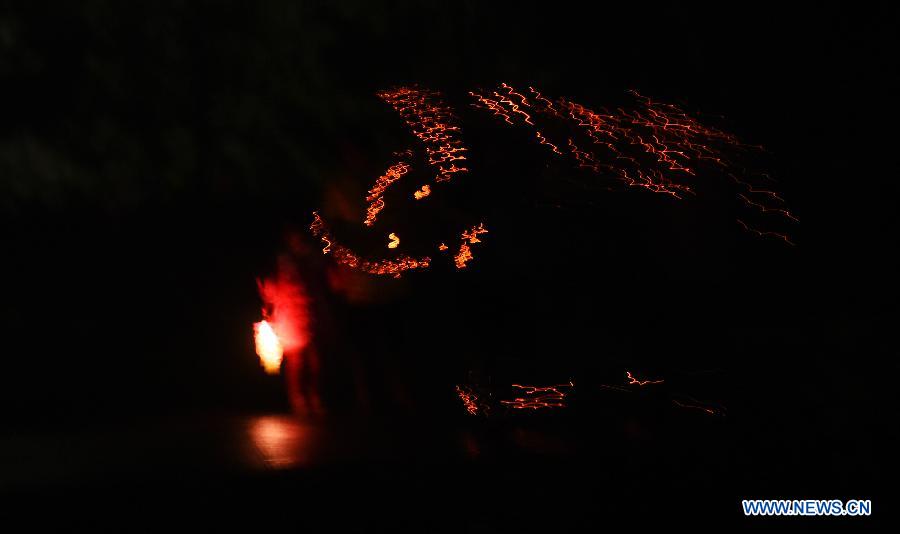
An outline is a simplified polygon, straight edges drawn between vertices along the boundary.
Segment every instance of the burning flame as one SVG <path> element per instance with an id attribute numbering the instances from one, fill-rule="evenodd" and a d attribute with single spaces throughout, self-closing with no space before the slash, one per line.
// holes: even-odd
<path id="1" fill-rule="evenodd" d="M 283 357 L 283 347 L 277 335 L 268 321 L 264 320 L 254 324 L 256 352 L 260 359 L 261 364 L 268 374 L 278 374 Z"/>
<path id="2" fill-rule="evenodd" d="M 387 246 L 390 249 L 394 249 L 398 247 L 400 242 L 400 240 L 398 236 L 394 233 L 390 233 L 388 236 L 389 240 L 390 240 Z"/>
<path id="3" fill-rule="evenodd" d="M 281 261 L 276 277 L 258 280 L 258 290 L 264 304 L 262 320 L 254 324 L 256 351 L 266 372 L 270 374 L 278 374 L 283 356 L 298 355 L 309 343 L 307 297 L 305 289 L 299 278 L 286 262 Z"/>

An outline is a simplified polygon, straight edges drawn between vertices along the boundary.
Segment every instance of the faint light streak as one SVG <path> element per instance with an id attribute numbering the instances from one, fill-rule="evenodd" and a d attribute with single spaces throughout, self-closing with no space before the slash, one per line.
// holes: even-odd
<path id="1" fill-rule="evenodd" d="M 725 416 L 725 409 L 720 407 L 702 403 L 693 398 L 688 402 L 683 402 L 673 398 L 673 403 L 677 406 L 682 408 L 698 410 L 712 416 Z"/>
<path id="2" fill-rule="evenodd" d="M 606 389 L 610 389 L 623 392 L 630 393 L 633 391 L 629 389 L 621 386 L 610 385 L 608 384 L 600 384 L 599 388 L 600 387 Z"/>
<path id="3" fill-rule="evenodd" d="M 753 201 L 749 199 L 746 195 L 739 193 L 738 196 L 740 198 L 748 205 L 754 207 L 758 209 L 763 213 L 772 212 L 779 213 L 788 218 L 796 222 L 799 222 L 799 219 L 793 215 L 790 211 L 784 209 L 778 208 L 774 208 L 768 207 L 764 205 Z"/>
<path id="4" fill-rule="evenodd" d="M 478 415 L 479 411 L 478 400 L 478 395 L 468 387 L 456 385 L 456 391 L 466 410 L 471 415 Z"/>
<path id="5" fill-rule="evenodd" d="M 571 380 L 569 383 L 550 386 L 533 386 L 516 384 L 512 384 L 512 388 L 518 390 L 521 396 L 516 397 L 510 400 L 502 400 L 499 402 L 513 409 L 538 410 L 558 408 L 562 408 L 566 407 L 566 397 L 571 389 L 575 386 Z"/>
<path id="6" fill-rule="evenodd" d="M 740 219 L 736 219 L 736 221 L 744 230 L 755 234 L 761 237 L 772 237 L 781 240 L 790 245 L 794 246 L 795 244 L 784 234 L 776 232 L 770 231 L 761 231 L 753 228 L 748 225 Z"/>
<path id="7" fill-rule="evenodd" d="M 630 385 L 644 386 L 648 385 L 665 383 L 663 379 L 656 380 L 650 380 L 652 379 L 645 380 L 641 380 L 635 377 L 630 371 L 626 371 L 627 384 Z"/>

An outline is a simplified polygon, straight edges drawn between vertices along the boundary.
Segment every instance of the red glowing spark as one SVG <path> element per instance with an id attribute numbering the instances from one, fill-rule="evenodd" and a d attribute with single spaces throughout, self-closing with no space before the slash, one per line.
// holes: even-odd
<path id="1" fill-rule="evenodd" d="M 626 388 L 620 386 L 616 386 L 607 384 L 600 384 L 600 387 L 606 389 L 611 389 L 623 392 L 629 393 L 633 392 L 632 391 Z"/>
<path id="2" fill-rule="evenodd" d="M 398 236 L 394 233 L 390 233 L 388 236 L 389 240 L 390 240 L 387 246 L 390 249 L 394 249 L 398 247 L 400 242 L 400 240 Z"/>
<path id="3" fill-rule="evenodd" d="M 653 384 L 660 384 L 665 381 L 661 379 L 657 380 L 641 380 L 633 376 L 630 371 L 626 371 L 626 377 L 628 380 L 628 385 L 632 385 L 643 386 Z"/>
<path id="4" fill-rule="evenodd" d="M 787 236 L 781 233 L 769 231 L 760 231 L 750 227 L 743 221 L 737 218 L 736 222 L 745 230 L 749 232 L 754 233 L 761 237 L 773 237 L 782 240 L 791 246 L 795 245 Z"/>
<path id="5" fill-rule="evenodd" d="M 701 403 L 695 399 L 693 399 L 689 402 L 682 402 L 676 399 L 673 399 L 673 403 L 677 406 L 687 409 L 695 409 L 703 412 L 709 415 L 716 416 L 725 416 L 725 409 Z"/>
<path id="6" fill-rule="evenodd" d="M 478 400 L 477 394 L 469 388 L 457 385 L 456 390 L 459 397 L 463 403 L 466 410 L 470 415 L 477 415 L 479 411 Z"/>
<path id="7" fill-rule="evenodd" d="M 501 400 L 500 403 L 506 405 L 514 409 L 526 409 L 535 410 L 555 408 L 564 408 L 566 405 L 565 399 L 568 394 L 568 390 L 574 387 L 574 383 L 570 381 L 569 383 L 543 387 L 513 384 L 512 387 L 521 391 L 521 397 L 516 397 L 511 400 Z"/>
<path id="8" fill-rule="evenodd" d="M 431 193 L 431 189 L 429 185 L 425 184 L 419 190 L 415 191 L 413 195 L 416 200 L 420 200 L 430 195 Z"/>
<path id="9" fill-rule="evenodd" d="M 440 243 L 438 247 L 438 248 L 440 251 L 444 251 L 448 250 L 449 247 L 445 244 L 444 243 Z"/>

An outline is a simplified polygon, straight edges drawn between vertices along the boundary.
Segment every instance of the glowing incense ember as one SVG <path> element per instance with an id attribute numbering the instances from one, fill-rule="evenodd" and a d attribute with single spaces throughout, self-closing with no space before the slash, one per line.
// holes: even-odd
<path id="1" fill-rule="evenodd" d="M 394 233 L 390 233 L 388 236 L 389 240 L 390 240 L 387 246 L 390 249 L 394 249 L 398 247 L 400 242 L 400 240 L 398 236 Z"/>
<path id="2" fill-rule="evenodd" d="M 263 320 L 254 324 L 256 352 L 260 359 L 261 364 L 268 374 L 278 374 L 280 369 L 283 356 L 283 348 L 275 332 L 272 328 L 268 321 Z"/>
<path id="3" fill-rule="evenodd" d="M 628 385 L 646 386 L 647 385 L 664 383 L 664 380 L 661 379 L 657 380 L 641 380 L 633 376 L 630 371 L 626 371 L 626 377 L 628 381 Z"/>
<path id="4" fill-rule="evenodd" d="M 574 387 L 574 383 L 570 381 L 570 383 L 544 387 L 532 386 L 513 384 L 512 387 L 520 391 L 522 396 L 509 400 L 501 400 L 500 403 L 506 405 L 514 409 L 521 409 L 536 410 L 558 408 L 564 408 L 566 405 L 565 399 L 568 394 L 570 389 Z"/>

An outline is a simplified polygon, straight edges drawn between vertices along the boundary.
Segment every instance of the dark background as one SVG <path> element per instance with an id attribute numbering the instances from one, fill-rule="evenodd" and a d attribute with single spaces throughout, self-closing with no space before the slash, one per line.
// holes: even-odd
<path id="1" fill-rule="evenodd" d="M 349 300 L 327 289 L 328 258 L 297 257 L 314 299 L 326 427 L 339 420 L 391 421 L 405 436 L 465 427 L 491 449 L 504 433 L 539 428 L 579 453 L 498 453 L 482 463 L 447 464 L 441 447 L 417 449 L 415 468 L 404 455 L 368 462 L 356 459 L 310 474 L 218 481 L 236 502 L 253 502 L 249 495 L 293 495 L 308 503 L 324 478 L 335 492 L 373 480 L 402 496 L 412 480 L 431 495 L 427 524 L 501 530 L 516 503 L 507 488 L 526 483 L 532 469 L 546 488 L 561 478 L 566 491 L 545 494 L 530 511 L 551 523 L 564 514 L 569 528 L 626 518 L 627 510 L 670 506 L 670 498 L 717 503 L 714 515 L 739 521 L 737 498 L 873 498 L 876 513 L 889 513 L 888 493 L 877 493 L 897 464 L 882 453 L 896 446 L 896 210 L 897 7 L 884 4 L 617 6 L 548 3 L 60 2 L 3 2 L 0 12 L 0 259 L 3 287 L 0 303 L 0 436 L 57 436 L 175 420 L 199 421 L 287 410 L 280 382 L 262 374 L 253 352 L 251 324 L 260 318 L 255 278 L 272 274 L 289 235 L 304 235 L 313 210 L 349 198 L 358 211 L 366 188 L 413 138 L 374 92 L 396 84 L 418 83 L 442 91 L 459 111 L 477 168 L 459 194 L 467 206 L 438 205 L 439 217 L 457 222 L 482 213 L 490 230 L 468 272 L 437 271 L 363 283 L 365 299 Z M 735 204 L 728 189 L 709 184 L 706 197 L 677 202 L 632 192 L 564 185 L 565 168 L 551 168 L 485 114 L 468 108 L 467 91 L 504 81 L 595 106 L 619 104 L 628 88 L 719 117 L 718 124 L 767 149 L 763 158 L 802 223 L 792 230 L 796 247 L 742 233 L 734 224 Z M 579 406 L 564 418 L 518 420 L 513 424 L 463 421 L 451 387 L 467 380 L 598 383 L 618 380 L 625 367 L 667 377 L 728 407 L 726 419 L 706 419 L 664 410 L 659 403 Z M 28 493 L 2 485 L 23 501 L 78 502 L 71 487 L 105 497 L 112 482 L 73 482 L 63 490 L 35 476 Z M 137 477 L 108 477 L 119 487 L 156 493 L 209 480 L 181 467 L 151 484 Z M 422 211 L 384 215 L 411 243 L 423 236 Z M 475 492 L 481 505 L 470 515 L 457 515 L 459 500 L 437 498 L 447 487 Z M 385 504 L 373 524 L 401 525 L 409 514 Z M 584 491 L 572 478 L 576 472 L 607 473 Z M 598 502 L 610 504 L 605 518 L 593 513 Z M 394 435 L 396 427 L 374 424 L 375 432 Z"/>

